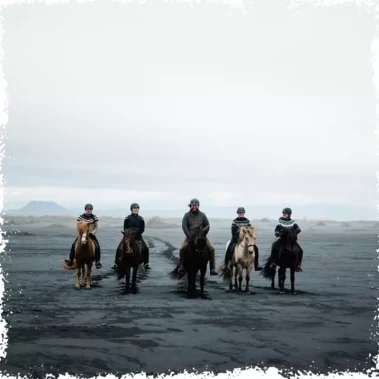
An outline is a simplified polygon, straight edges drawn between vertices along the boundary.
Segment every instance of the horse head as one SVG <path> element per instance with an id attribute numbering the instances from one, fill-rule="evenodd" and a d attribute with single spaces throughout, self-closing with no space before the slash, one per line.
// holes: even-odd
<path id="1" fill-rule="evenodd" d="M 85 221 L 80 221 L 77 226 L 77 231 L 82 245 L 86 244 L 88 240 L 89 230 L 89 223 Z"/>
<path id="2" fill-rule="evenodd" d="M 246 226 L 248 227 L 242 227 L 240 228 L 239 239 L 238 243 L 242 245 L 241 246 L 245 248 L 245 251 L 249 254 L 253 254 L 254 252 L 254 247 L 256 239 L 257 229 L 259 228 L 254 228 L 250 226 Z"/>
<path id="3" fill-rule="evenodd" d="M 194 246 L 196 251 L 204 251 L 206 247 L 207 243 L 207 239 L 205 233 L 209 228 L 209 226 L 205 227 L 206 228 L 197 227 L 194 231 L 192 238 L 190 240 L 190 244 L 191 242 Z"/>
<path id="4" fill-rule="evenodd" d="M 127 254 L 133 254 L 135 242 L 135 231 L 132 229 L 128 229 L 125 231 L 121 231 L 121 232 L 123 235 L 122 246 L 123 244 L 123 252 Z"/>
<path id="5" fill-rule="evenodd" d="M 283 236 L 281 239 L 283 238 L 284 243 L 284 247 L 289 251 L 291 252 L 295 251 L 296 247 L 297 239 L 297 234 L 294 228 L 292 227 L 288 228 L 284 228 L 283 231 Z"/>

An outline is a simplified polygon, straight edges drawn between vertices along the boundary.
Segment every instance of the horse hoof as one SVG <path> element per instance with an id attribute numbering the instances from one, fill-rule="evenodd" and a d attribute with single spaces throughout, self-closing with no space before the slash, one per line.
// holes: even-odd
<path id="1" fill-rule="evenodd" d="M 246 291 L 245 293 L 246 295 L 250 295 L 252 293 L 250 291 Z"/>
<path id="2" fill-rule="evenodd" d="M 86 290 L 91 290 L 91 287 L 85 287 Z"/>

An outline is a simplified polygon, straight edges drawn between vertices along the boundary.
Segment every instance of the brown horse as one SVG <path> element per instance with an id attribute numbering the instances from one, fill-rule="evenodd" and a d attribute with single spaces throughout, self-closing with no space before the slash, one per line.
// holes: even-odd
<path id="1" fill-rule="evenodd" d="M 200 294 L 202 298 L 205 298 L 204 292 L 205 280 L 205 276 L 208 263 L 210 259 L 210 252 L 207 243 L 207 239 L 204 233 L 209 227 L 209 225 L 203 229 L 200 227 L 196 228 L 193 235 L 189 239 L 187 244 L 184 248 L 184 267 L 187 273 L 188 285 L 188 295 L 191 297 L 196 294 L 196 280 L 197 272 L 200 271 Z M 181 279 L 184 275 L 179 274 L 179 263 L 177 266 L 169 275 L 172 279 Z"/>
<path id="2" fill-rule="evenodd" d="M 118 263 L 115 271 L 118 281 L 126 276 L 126 285 L 125 289 L 126 293 L 129 293 L 129 289 L 131 289 L 133 293 L 137 293 L 137 287 L 136 282 L 137 274 L 139 266 L 142 262 L 142 249 L 141 242 L 135 239 L 135 231 L 132 229 L 127 229 L 125 232 L 121 231 L 123 238 L 118 247 L 117 250 Z M 133 268 L 132 275 L 132 284 L 130 288 L 130 277 L 131 268 Z"/>
<path id="3" fill-rule="evenodd" d="M 95 245 L 93 241 L 89 238 L 89 223 L 84 221 L 77 222 L 77 227 L 78 237 L 75 246 L 75 256 L 74 261 L 72 266 L 68 266 L 63 260 L 62 265 L 66 270 L 72 270 L 77 269 L 77 278 L 75 286 L 77 290 L 85 285 L 84 279 L 86 278 L 86 289 L 91 289 L 92 281 L 92 266 L 95 259 Z M 82 274 L 82 281 L 80 284 L 80 278 Z"/>
<path id="4" fill-rule="evenodd" d="M 280 238 L 277 243 L 274 243 L 271 253 L 266 262 L 261 273 L 262 276 L 267 279 L 272 281 L 271 287 L 275 289 L 274 282 L 276 271 L 276 266 L 279 266 L 278 275 L 278 282 L 280 290 L 280 294 L 284 292 L 284 284 L 286 277 L 286 269 L 290 268 L 291 293 L 294 293 L 295 273 L 298 262 L 297 234 L 294 228 L 283 228 L 283 234 Z"/>

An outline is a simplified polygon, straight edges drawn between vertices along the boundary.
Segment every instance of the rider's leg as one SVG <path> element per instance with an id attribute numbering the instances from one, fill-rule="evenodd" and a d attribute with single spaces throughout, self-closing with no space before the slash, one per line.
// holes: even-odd
<path id="1" fill-rule="evenodd" d="M 69 266 L 72 266 L 75 256 L 75 247 L 78 237 L 77 237 L 73 243 L 71 247 L 70 253 L 69 255 L 69 259 L 65 259 L 65 263 Z"/>
<path id="2" fill-rule="evenodd" d="M 149 249 L 145 241 L 141 235 L 142 252 L 145 269 L 150 269 L 149 262 Z"/>
<path id="3" fill-rule="evenodd" d="M 182 243 L 179 250 L 179 260 L 180 258 L 179 267 L 179 272 L 183 272 L 185 271 L 184 266 L 184 250 L 187 244 L 187 238 L 185 238 Z"/>
<path id="4" fill-rule="evenodd" d="M 95 235 L 94 234 L 90 234 L 89 237 L 94 241 L 95 247 L 95 265 L 97 269 L 101 268 L 102 266 L 101 262 L 100 261 L 101 252 L 99 243 Z"/>
<path id="5" fill-rule="evenodd" d="M 258 245 L 254 245 L 255 255 L 255 260 L 254 264 L 255 268 L 255 271 L 261 271 L 262 269 L 261 265 L 260 267 L 259 264 L 259 250 L 257 246 Z"/>
<path id="6" fill-rule="evenodd" d="M 301 267 L 303 256 L 303 250 L 297 242 L 296 245 L 298 249 L 298 266 L 296 271 L 300 272 L 303 271 L 302 267 Z"/>
<path id="7" fill-rule="evenodd" d="M 215 260 L 215 249 L 209 239 L 207 239 L 207 245 L 210 252 L 210 275 L 218 275 L 216 271 L 215 270 L 216 263 Z"/>
<path id="8" fill-rule="evenodd" d="M 224 260 L 225 267 L 227 267 L 229 262 L 230 261 L 232 257 L 235 244 L 235 243 L 234 239 L 231 239 L 225 254 L 225 262 Z"/>

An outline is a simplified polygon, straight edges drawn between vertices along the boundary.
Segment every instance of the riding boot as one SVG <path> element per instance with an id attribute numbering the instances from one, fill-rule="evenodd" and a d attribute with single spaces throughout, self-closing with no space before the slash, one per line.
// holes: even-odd
<path id="1" fill-rule="evenodd" d="M 259 250 L 257 246 L 255 245 L 254 244 L 255 256 L 255 260 L 254 264 L 255 268 L 255 271 L 261 271 L 262 269 L 261 265 L 260 267 L 259 264 Z"/>

